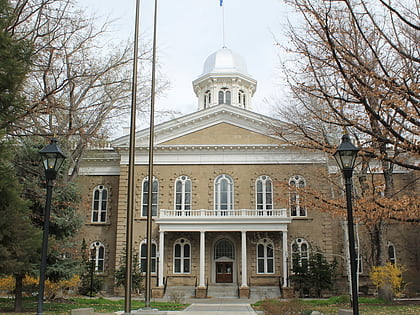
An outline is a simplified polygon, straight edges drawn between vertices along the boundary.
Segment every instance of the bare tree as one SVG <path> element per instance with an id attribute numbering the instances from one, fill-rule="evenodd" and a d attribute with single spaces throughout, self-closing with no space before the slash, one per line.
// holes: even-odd
<path id="1" fill-rule="evenodd" d="M 97 29 L 93 19 L 85 16 L 72 0 L 13 0 L 15 13 L 14 18 L 10 21 L 8 29 L 18 39 L 30 40 L 34 46 L 33 68 L 27 79 L 25 93 L 30 106 L 14 124 L 13 135 L 55 135 L 68 139 L 72 146 L 71 157 L 74 167 L 74 174 L 77 173 L 78 163 L 87 145 L 107 138 L 112 130 L 113 124 L 129 111 L 131 94 L 132 45 L 129 41 L 106 45 L 106 37 L 110 23 L 106 23 Z M 138 83 L 138 108 L 140 112 L 146 111 L 150 96 L 150 85 L 149 80 L 151 53 L 150 44 L 139 52 L 140 68 Z M 158 92 L 162 90 L 168 83 L 162 80 L 158 83 Z"/>
<path id="2" fill-rule="evenodd" d="M 307 0 L 286 0 L 303 18 L 302 25 L 291 25 L 289 35 L 291 47 L 284 47 L 283 55 L 292 56 L 292 60 L 283 60 L 283 69 L 289 84 L 295 104 L 279 107 L 280 116 L 287 122 L 287 127 L 278 128 L 277 133 L 286 142 L 303 148 L 321 150 L 332 154 L 338 145 L 340 129 L 351 133 L 361 148 L 362 159 L 357 176 L 359 181 L 357 216 L 366 225 L 372 238 L 373 264 L 382 265 L 385 261 L 384 233 L 390 220 L 419 221 L 418 196 L 412 193 L 413 183 L 419 180 L 420 132 L 420 58 L 419 33 L 420 29 L 419 2 L 395 2 L 355 0 L 329 1 Z M 412 171 L 412 183 L 396 188 L 394 182 L 395 167 Z M 330 205 L 339 211 L 339 204 L 315 194 L 313 200 Z"/>

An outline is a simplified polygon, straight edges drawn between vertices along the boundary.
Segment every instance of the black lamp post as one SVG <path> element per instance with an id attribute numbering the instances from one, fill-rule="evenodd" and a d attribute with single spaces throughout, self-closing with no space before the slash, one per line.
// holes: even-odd
<path id="1" fill-rule="evenodd" d="M 56 177 L 58 172 L 66 157 L 56 144 L 57 140 L 54 138 L 51 139 L 51 143 L 39 151 L 42 158 L 45 171 L 45 175 L 47 182 L 47 191 L 44 218 L 44 227 L 42 245 L 41 261 L 40 270 L 39 288 L 37 310 L 37 315 L 43 315 L 43 305 L 44 291 L 46 267 L 48 244 L 49 226 L 51 202 L 53 183 L 53 181 Z"/>
<path id="2" fill-rule="evenodd" d="M 355 245 L 352 206 L 352 184 L 351 180 L 355 162 L 359 149 L 351 143 L 349 135 L 345 134 L 342 138 L 342 141 L 334 155 L 335 158 L 342 172 L 345 179 L 345 184 L 347 207 L 348 239 L 349 238 L 350 267 L 351 279 L 352 304 L 353 314 L 359 315 L 358 302 L 357 268 L 356 261 Z"/>

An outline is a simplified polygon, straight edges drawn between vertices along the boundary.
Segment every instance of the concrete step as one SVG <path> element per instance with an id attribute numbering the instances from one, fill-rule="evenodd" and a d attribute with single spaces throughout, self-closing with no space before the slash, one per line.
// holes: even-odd
<path id="1" fill-rule="evenodd" d="M 230 298 L 235 297 L 233 298 L 238 298 L 238 285 L 234 284 L 210 284 L 209 283 L 207 296 L 210 297 L 225 297 Z"/>
<path id="2" fill-rule="evenodd" d="M 168 286 L 166 289 L 165 295 L 165 299 L 169 300 L 170 301 L 174 301 L 185 298 L 189 298 L 194 297 L 195 293 L 195 289 L 194 286 Z"/>

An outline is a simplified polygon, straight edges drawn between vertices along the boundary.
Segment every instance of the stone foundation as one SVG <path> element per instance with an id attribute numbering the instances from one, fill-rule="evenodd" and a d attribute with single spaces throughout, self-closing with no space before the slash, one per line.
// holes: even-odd
<path id="1" fill-rule="evenodd" d="M 195 292 L 196 290 L 195 297 L 198 298 L 204 298 L 208 297 L 206 295 L 206 288 L 204 287 L 196 287 L 196 288 Z"/>
<path id="2" fill-rule="evenodd" d="M 286 299 L 290 299 L 295 298 L 294 293 L 294 289 L 289 287 L 283 287 L 281 288 L 282 294 L 282 298 Z"/>
<path id="3" fill-rule="evenodd" d="M 239 298 L 242 299 L 249 299 L 250 293 L 250 288 L 248 287 L 240 287 L 239 292 Z"/>
<path id="4" fill-rule="evenodd" d="M 155 287 L 157 288 L 152 288 L 152 298 L 162 298 L 164 294 L 164 288 L 162 287 Z"/>

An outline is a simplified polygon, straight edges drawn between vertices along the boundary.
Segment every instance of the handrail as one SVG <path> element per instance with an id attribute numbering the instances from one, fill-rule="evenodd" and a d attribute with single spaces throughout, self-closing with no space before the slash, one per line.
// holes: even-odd
<path id="1" fill-rule="evenodd" d="M 209 296 L 208 295 L 208 278 L 206 278 L 206 286 L 205 297 Z"/>
<path id="2" fill-rule="evenodd" d="M 167 283 L 167 279 L 169 278 L 165 277 L 164 278 L 163 285 L 164 283 L 163 292 L 163 297 L 166 293 Z"/>
<path id="3" fill-rule="evenodd" d="M 197 295 L 196 290 L 197 292 L 197 276 L 195 276 L 194 292 L 194 297 L 198 296 Z"/>
<path id="4" fill-rule="evenodd" d="M 288 209 L 272 209 L 268 210 L 248 209 L 239 209 L 225 210 L 207 209 L 185 210 L 164 209 L 160 209 L 159 214 L 159 218 L 172 217 L 257 217 L 277 217 L 288 218 L 289 216 Z"/>

